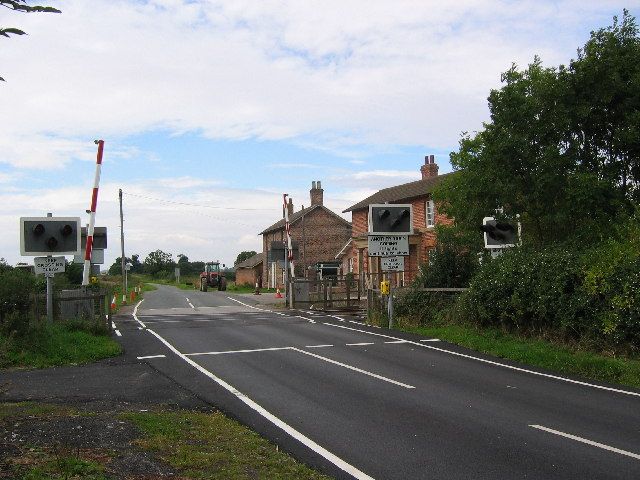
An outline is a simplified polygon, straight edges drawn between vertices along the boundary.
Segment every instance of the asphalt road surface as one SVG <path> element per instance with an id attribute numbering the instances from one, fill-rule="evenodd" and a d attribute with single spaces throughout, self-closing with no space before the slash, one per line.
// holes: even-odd
<path id="1" fill-rule="evenodd" d="M 279 311 L 256 305 L 258 297 L 234 295 L 223 292 L 184 291 L 160 285 L 157 291 L 147 292 L 131 318 L 116 325 L 124 346 L 153 367 L 267 437 L 302 460 L 337 478 L 416 479 L 640 479 L 640 391 L 567 377 L 486 356 L 433 339 L 368 327 L 346 317 L 301 311 Z"/>

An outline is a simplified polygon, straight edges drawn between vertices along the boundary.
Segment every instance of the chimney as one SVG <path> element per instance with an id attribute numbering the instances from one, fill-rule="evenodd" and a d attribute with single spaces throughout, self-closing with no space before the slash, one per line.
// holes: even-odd
<path id="1" fill-rule="evenodd" d="M 322 206 L 323 204 L 323 190 L 321 187 L 321 181 L 312 181 L 312 187 L 310 191 L 310 196 L 311 206 L 319 205 Z"/>
<path id="2" fill-rule="evenodd" d="M 421 166 L 420 171 L 422 175 L 423 180 L 434 177 L 438 176 L 438 166 L 435 162 L 434 155 L 425 156 L 425 165 Z"/>
<path id="3" fill-rule="evenodd" d="M 293 215 L 294 211 L 294 207 L 291 196 L 288 200 L 287 208 L 289 219 Z"/>

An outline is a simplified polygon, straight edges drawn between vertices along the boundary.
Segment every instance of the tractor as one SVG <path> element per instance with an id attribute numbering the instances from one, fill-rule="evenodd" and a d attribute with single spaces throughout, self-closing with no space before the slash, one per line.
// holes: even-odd
<path id="1" fill-rule="evenodd" d="M 200 275 L 200 291 L 206 292 L 209 287 L 216 288 L 220 291 L 226 291 L 226 279 L 222 271 L 221 273 L 220 264 L 217 260 L 216 262 L 209 262 L 205 264 L 205 270 Z M 223 269 L 224 265 L 222 265 Z"/>

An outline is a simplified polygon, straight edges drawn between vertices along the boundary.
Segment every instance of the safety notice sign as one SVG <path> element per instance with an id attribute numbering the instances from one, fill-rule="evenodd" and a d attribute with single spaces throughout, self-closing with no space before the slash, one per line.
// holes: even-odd
<path id="1" fill-rule="evenodd" d="M 35 257 L 34 260 L 35 274 L 50 274 L 61 273 L 65 272 L 65 256 L 59 256 L 55 257 L 51 256 L 52 257 Z"/>
<path id="2" fill-rule="evenodd" d="M 408 235 L 368 235 L 368 255 L 371 256 L 389 257 L 396 256 L 409 256 L 409 246 Z"/>

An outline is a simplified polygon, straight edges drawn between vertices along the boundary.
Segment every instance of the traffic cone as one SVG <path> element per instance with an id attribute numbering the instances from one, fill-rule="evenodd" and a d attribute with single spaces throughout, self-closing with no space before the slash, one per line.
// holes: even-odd
<path id="1" fill-rule="evenodd" d="M 282 293 L 281 295 L 280 290 L 278 286 L 276 290 L 275 298 L 283 298 Z"/>
<path id="2" fill-rule="evenodd" d="M 135 291 L 133 289 L 130 293 L 130 301 L 133 302 L 135 301 L 136 295 Z"/>
<path id="3" fill-rule="evenodd" d="M 116 296 L 114 295 L 112 299 L 112 301 L 110 307 L 111 310 L 115 310 L 116 308 Z"/>

